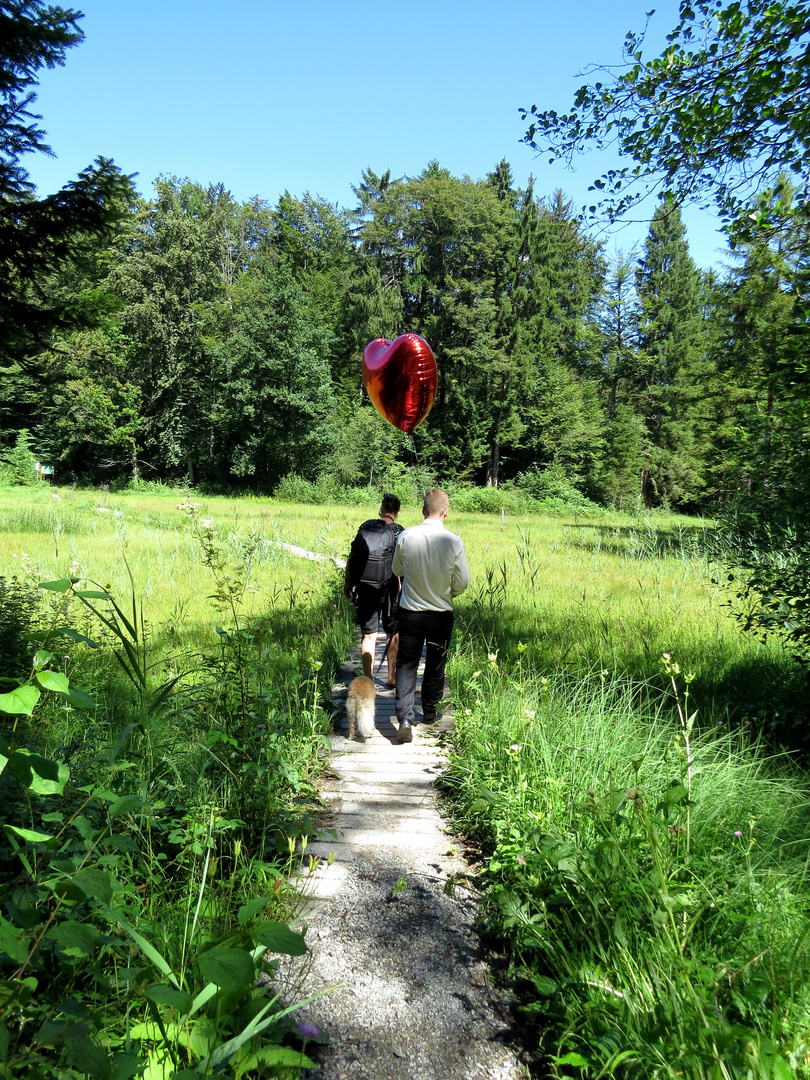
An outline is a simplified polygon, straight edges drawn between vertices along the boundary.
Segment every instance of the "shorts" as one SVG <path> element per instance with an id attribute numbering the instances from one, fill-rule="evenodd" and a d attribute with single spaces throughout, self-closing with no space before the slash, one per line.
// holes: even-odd
<path id="1" fill-rule="evenodd" d="M 380 620 L 386 633 L 390 634 L 397 619 L 397 599 L 395 590 L 389 585 L 382 587 L 367 584 L 360 582 L 357 587 L 357 622 L 363 635 L 378 633 Z"/>

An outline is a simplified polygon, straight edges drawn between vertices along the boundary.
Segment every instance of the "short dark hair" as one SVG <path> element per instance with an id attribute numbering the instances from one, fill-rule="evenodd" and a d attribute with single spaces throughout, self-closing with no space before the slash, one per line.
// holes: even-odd
<path id="1" fill-rule="evenodd" d="M 399 499 L 395 494 L 389 493 L 385 493 L 382 500 L 381 509 L 384 514 L 397 515 L 400 511 L 401 507 L 401 503 Z"/>

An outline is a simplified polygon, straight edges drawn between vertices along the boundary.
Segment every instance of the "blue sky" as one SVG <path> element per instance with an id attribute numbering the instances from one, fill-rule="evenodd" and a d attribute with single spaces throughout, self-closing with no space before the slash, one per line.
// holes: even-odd
<path id="1" fill-rule="evenodd" d="M 351 185 L 358 183 L 364 166 L 396 176 L 418 174 L 432 158 L 459 176 L 483 177 L 502 157 L 510 161 L 518 185 L 534 174 L 538 194 L 562 187 L 577 207 L 592 200 L 586 187 L 611 163 L 592 154 L 578 160 L 575 173 L 560 165 L 552 167 L 519 142 L 526 128 L 517 111 L 521 105 L 566 110 L 589 64 L 618 64 L 626 30 L 643 28 L 650 0 L 553 0 L 408 0 L 400 5 L 347 1 L 207 0 L 79 0 L 86 41 L 69 52 L 65 67 L 42 72 L 37 107 L 56 157 L 32 156 L 27 162 L 41 195 L 58 189 L 100 154 L 113 158 L 147 196 L 157 175 L 171 174 L 204 183 L 221 181 L 240 201 L 257 194 L 273 204 L 285 189 L 298 196 L 306 190 L 345 206 L 354 204 Z M 701 267 L 720 261 L 722 242 L 712 215 L 689 209 L 684 215 L 692 254 Z M 677 21 L 677 0 L 664 0 L 652 18 L 647 47 L 653 56 Z M 635 224 L 608 238 L 608 250 L 642 242 L 646 227 Z"/>

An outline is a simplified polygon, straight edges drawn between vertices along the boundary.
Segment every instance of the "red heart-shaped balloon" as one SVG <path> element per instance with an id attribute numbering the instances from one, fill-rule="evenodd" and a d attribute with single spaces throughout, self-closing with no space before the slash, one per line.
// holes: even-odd
<path id="1" fill-rule="evenodd" d="M 382 338 L 375 339 L 366 346 L 363 355 L 363 381 L 372 403 L 383 417 L 403 432 L 412 433 L 428 414 L 433 404 L 438 386 L 438 370 L 432 350 L 424 339 L 413 333 L 405 333 L 393 341 Z"/>

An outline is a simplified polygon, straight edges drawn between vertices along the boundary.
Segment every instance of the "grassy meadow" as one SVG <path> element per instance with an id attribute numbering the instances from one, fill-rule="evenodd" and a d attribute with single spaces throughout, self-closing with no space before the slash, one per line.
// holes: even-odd
<path id="1" fill-rule="evenodd" d="M 6 838 L 0 874 L 0 969 L 7 991 L 0 1022 L 16 1022 L 0 1075 L 38 1076 L 40 1065 L 80 1076 L 82 1054 L 107 1055 L 91 1076 L 181 1077 L 227 1066 L 230 1076 L 298 1076 L 307 1048 L 287 1011 L 296 989 L 288 986 L 271 1009 L 253 984 L 268 954 L 306 947 L 286 926 L 301 902 L 288 876 L 305 859 L 329 719 L 327 687 L 355 632 L 333 558 L 345 557 L 358 524 L 378 507 L 289 505 L 269 499 L 185 497 L 179 492 L 116 494 L 44 487 L 0 490 L 0 651 L 5 669 L 44 690 L 34 706 L 8 719 Z M 448 673 L 457 716 L 446 788 L 454 816 L 482 850 L 487 919 L 504 945 L 537 1045 L 537 1075 L 726 1078 L 808 1076 L 810 997 L 808 990 L 808 787 L 790 757 L 772 755 L 802 716 L 804 675 L 778 645 L 743 634 L 730 614 L 712 522 L 670 516 L 598 518 L 455 514 L 447 522 L 465 540 L 473 581 L 456 606 L 456 630 Z M 39 666 L 57 677 L 22 672 L 19 639 L 38 629 Z M 282 545 L 296 545 L 329 558 L 307 561 Z M 421 520 L 417 507 L 405 507 L 399 521 L 406 526 Z M 29 766 L 35 752 L 54 763 L 41 774 Z M 62 677 L 93 700 L 71 699 Z"/>

